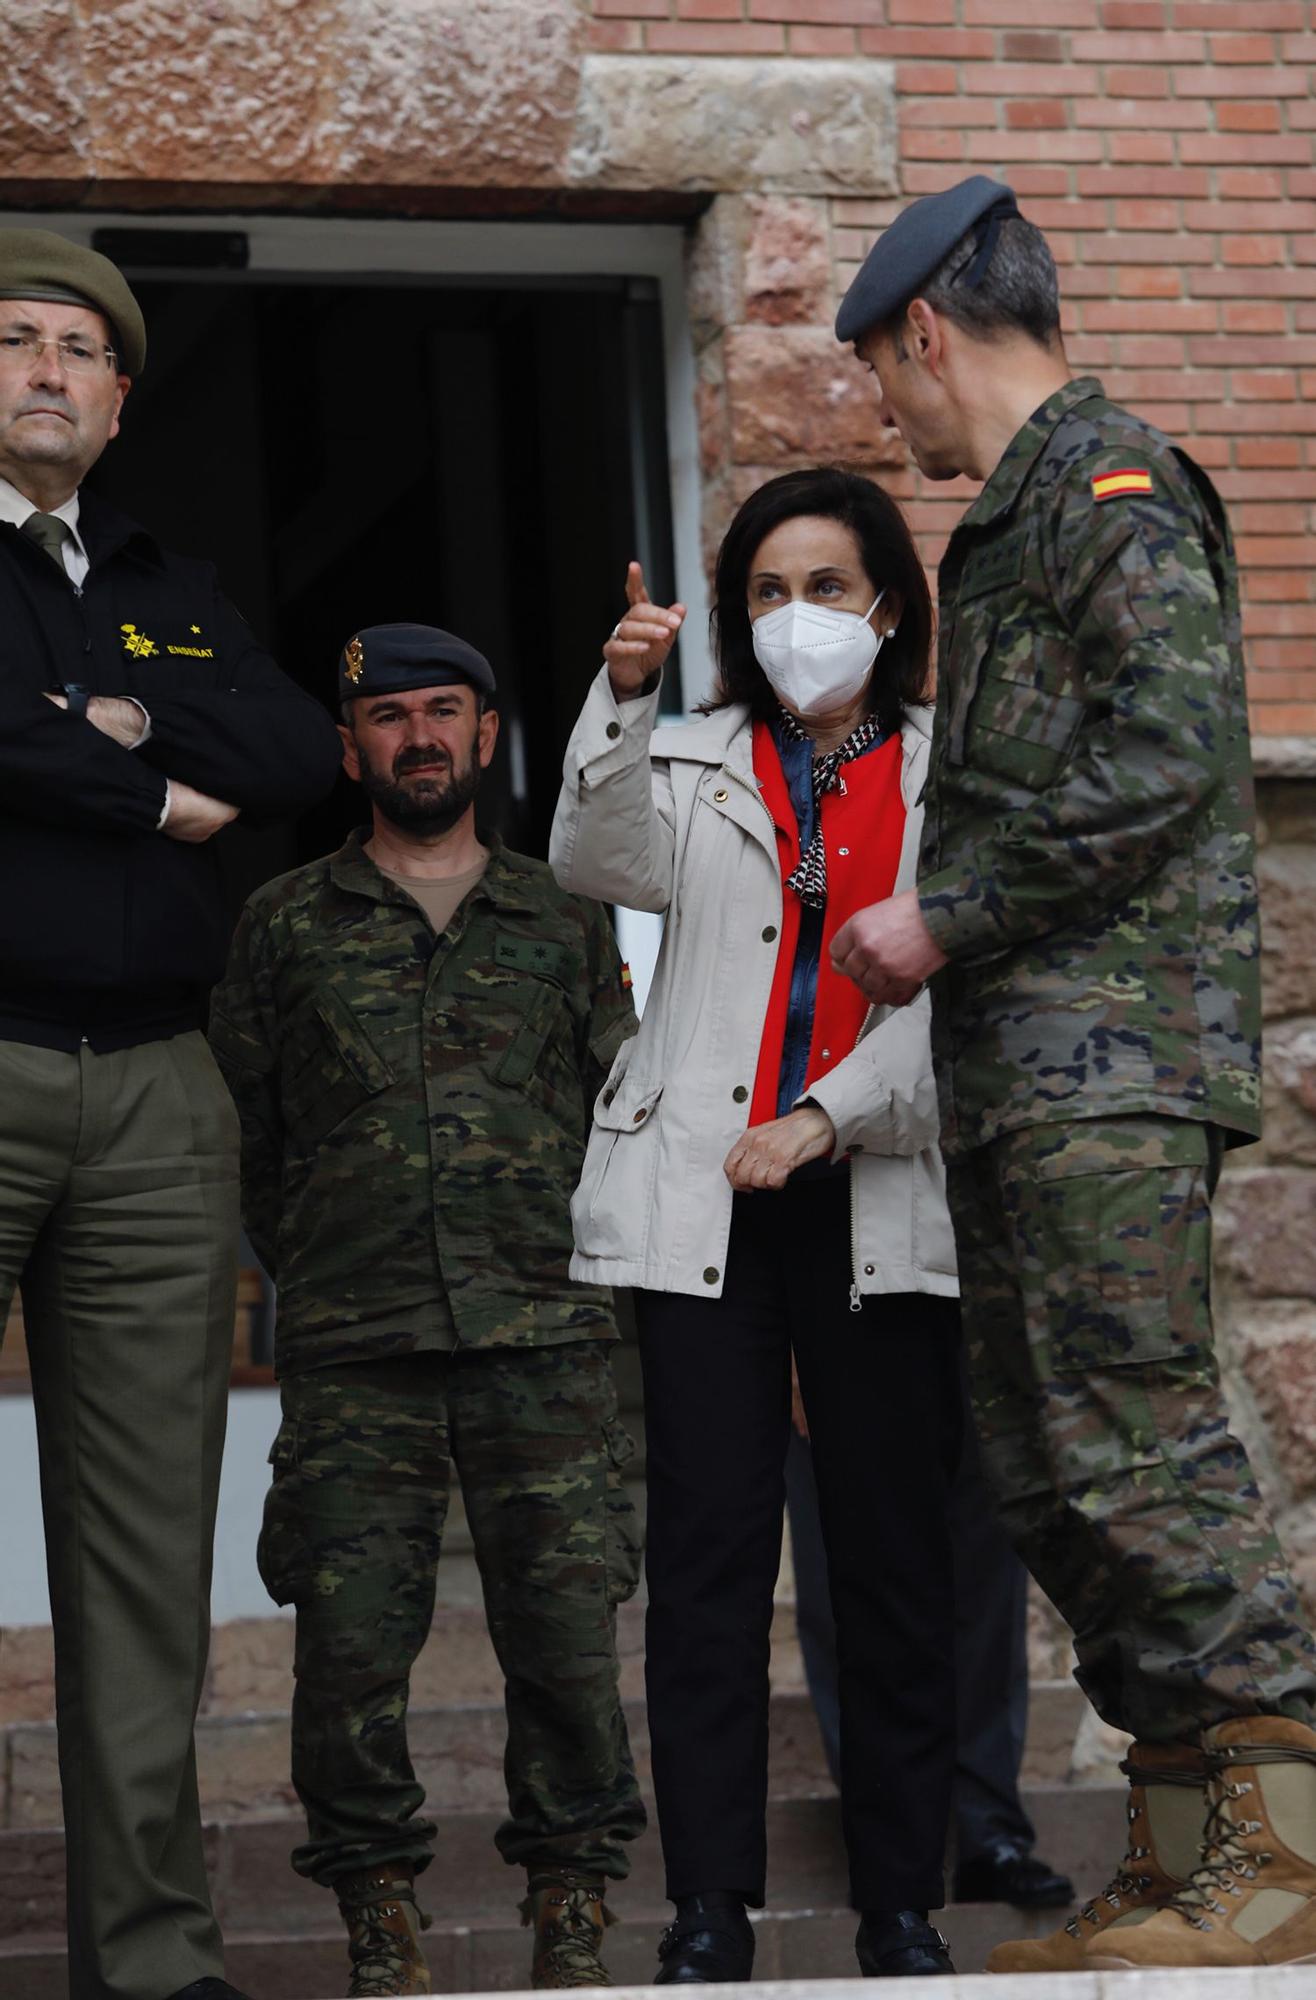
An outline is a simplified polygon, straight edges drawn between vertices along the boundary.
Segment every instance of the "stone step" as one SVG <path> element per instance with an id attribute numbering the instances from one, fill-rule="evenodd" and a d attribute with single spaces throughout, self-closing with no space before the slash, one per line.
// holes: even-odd
<path id="1" fill-rule="evenodd" d="M 227 1932 L 226 1975 L 254 2000 L 317 2000 L 342 1992 L 346 1959 L 341 1929 L 326 1929 L 293 1938 L 279 1929 Z M 436 1921 L 424 1940 L 435 1995 L 524 1992 L 529 1975 L 530 1938 L 516 1919 L 505 1917 L 458 1922 Z M 757 1915 L 755 1972 L 759 1980 L 848 1979 L 858 1973 L 854 1956 L 855 1914 L 845 1907 L 806 1907 L 765 1911 Z M 980 1971 L 989 1951 L 1000 1940 L 1040 1934 L 1054 1925 L 1055 1917 L 1032 1919 L 1000 1906 L 968 1905 L 951 1908 L 937 1916 L 960 1973 Z M 53 1935 L 0 1946 L 0 1990 L 7 2000 L 68 2000 L 63 1939 Z M 641 1987 L 653 1977 L 658 1935 L 671 1911 L 645 1908 L 619 1892 L 614 1900 L 620 1922 L 607 1933 L 606 1960 L 615 1979 Z M 995 1980 L 982 2000 L 1005 2000 L 1005 1989 Z M 1024 2000 L 1048 2000 L 1030 1989 Z M 1081 1990 L 1074 2000 L 1089 2000 Z"/>
<path id="2" fill-rule="evenodd" d="M 499 1810 L 504 1802 L 503 1762 L 506 1727 L 501 1699 L 410 1708 L 407 1738 L 418 1776 L 435 1811 Z M 198 1723 L 197 1744 L 202 1803 L 207 1818 L 231 1819 L 291 1811 L 296 1803 L 289 1775 L 289 1719 L 284 1711 L 208 1716 Z M 55 1727 L 50 1723 L 30 1723 L 0 1731 L 0 1824 L 10 1828 L 57 1827 L 61 1822 Z M 812 1706 L 802 1690 L 777 1690 L 771 1700 L 769 1792 L 772 1797 L 800 1797 L 831 1790 Z M 1062 1778 L 1068 1775 L 1068 1754 L 1082 1702 L 1076 1691 L 1063 1688 L 1033 1700 L 1031 1740 L 1037 1753 L 1026 1767 L 1028 1776 Z M 648 1725 L 643 1700 L 636 1694 L 625 1702 L 633 1752 L 643 1782 L 649 1769 Z M 638 1667 L 628 1675 L 633 1686 L 638 1677 Z"/>
<path id="3" fill-rule="evenodd" d="M 275 1816 L 213 1823 L 206 1827 L 207 1855 L 217 1913 L 227 1932 L 251 1930 L 308 1937 L 323 1929 L 332 1907 L 326 1892 L 292 1872 L 288 1855 L 303 1833 L 299 1816 Z M 769 1904 L 789 1910 L 844 1906 L 847 1879 L 838 1800 L 834 1796 L 773 1799 L 768 1806 Z M 522 1892 L 520 1875 L 503 1864 L 493 1845 L 497 1812 L 450 1812 L 439 1816 L 434 1861 L 422 1881 L 422 1900 L 448 1923 L 498 1923 Z M 1054 1787 L 1029 1788 L 1024 1799 L 1038 1831 L 1038 1851 L 1073 1877 L 1081 1899 L 1102 1887 L 1124 1845 L 1124 1789 Z M 63 1835 L 56 1829 L 0 1832 L 0 1939 L 38 1941 L 58 1932 L 63 1922 Z M 653 1828 L 631 1848 L 632 1876 L 616 1891 L 617 1907 L 662 1912 L 665 1896 L 660 1845 Z"/>

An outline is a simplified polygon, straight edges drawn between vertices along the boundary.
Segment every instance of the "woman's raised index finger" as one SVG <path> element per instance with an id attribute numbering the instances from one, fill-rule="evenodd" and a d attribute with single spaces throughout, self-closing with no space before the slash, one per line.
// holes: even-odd
<path id="1" fill-rule="evenodd" d="M 628 566 L 626 585 L 626 592 L 629 604 L 633 605 L 651 602 L 646 586 L 642 566 L 638 561 L 632 561 Z"/>

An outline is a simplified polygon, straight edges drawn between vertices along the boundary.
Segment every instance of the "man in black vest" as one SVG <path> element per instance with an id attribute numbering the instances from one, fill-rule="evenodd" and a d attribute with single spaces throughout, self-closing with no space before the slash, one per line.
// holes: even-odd
<path id="1" fill-rule="evenodd" d="M 221 593 L 208 564 L 167 554 L 149 533 L 78 488 L 116 431 L 125 397 L 146 356 L 143 317 L 122 275 L 106 259 L 42 230 L 0 229 L 0 875 L 0 1327 L 17 1283 L 22 1287 L 39 1437 L 68 1858 L 70 1987 L 77 2000 L 223 2000 L 222 1959 L 202 1855 L 192 1730 L 207 1656 L 209 1579 L 234 1317 L 238 1203 L 237 1118 L 201 1032 L 208 989 L 223 968 L 228 934 L 210 837 L 240 814 L 275 817 L 304 808 L 329 789 L 339 757 L 329 714 L 286 680 Z"/>

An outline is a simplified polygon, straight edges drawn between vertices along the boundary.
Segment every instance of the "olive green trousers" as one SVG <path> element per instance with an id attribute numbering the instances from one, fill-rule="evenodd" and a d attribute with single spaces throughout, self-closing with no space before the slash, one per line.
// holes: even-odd
<path id="1" fill-rule="evenodd" d="M 162 2000 L 199 1978 L 223 1972 L 202 1852 L 193 1735 L 208 1647 L 212 1541 L 226 1416 L 237 1263 L 238 1174 L 236 1113 L 199 1032 L 112 1053 L 63 1052 L 0 1041 L 0 1328 L 16 1283 L 21 1287 L 34 1393 L 56 1665 L 56 1703 L 67 1850 L 70 1993 L 78 2000 Z"/>

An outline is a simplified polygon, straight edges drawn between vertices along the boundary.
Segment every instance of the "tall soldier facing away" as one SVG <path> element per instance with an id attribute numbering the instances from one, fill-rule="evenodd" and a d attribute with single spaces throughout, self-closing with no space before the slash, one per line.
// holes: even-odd
<path id="1" fill-rule="evenodd" d="M 615 1610 L 637 1583 L 638 1543 L 619 1471 L 631 1447 L 618 1421 L 607 1345 L 616 1337 L 609 1292 L 571 1282 L 569 1200 L 579 1177 L 593 1098 L 636 1019 L 604 909 L 558 890 L 546 866 L 477 839 L 473 805 L 498 735 L 493 672 L 473 647 L 432 627 L 369 628 L 350 640 L 340 662 L 344 763 L 372 800 L 372 834 L 264 887 L 248 904 L 214 1008 L 211 1041 L 242 1113 L 244 1217 L 278 1292 L 276 1356 L 284 1409 L 258 1557 L 270 1594 L 297 1609 L 292 1773 L 309 1822 L 293 1867 L 336 1892 L 350 1936 L 351 1995 L 428 1993 L 413 1879 L 431 1861 L 434 1835 L 408 1755 L 405 1723 L 410 1669 L 429 1631 L 452 1464 L 459 1470 L 494 1644 L 507 1681 L 509 1815 L 496 1837 L 505 1861 L 526 1867 L 537 1989 L 609 1985 L 600 1957 L 606 1882 L 628 1873 L 624 1844 L 645 1826 L 616 1685 Z"/>
<path id="2" fill-rule="evenodd" d="M 874 1001 L 902 1002 L 932 977 L 933 1037 L 975 1403 L 986 1465 L 1015 1545 L 1075 1630 L 1081 1684 L 1103 1716 L 1131 1732 L 1131 1847 L 1108 1893 L 1050 1939 L 997 1948 L 993 1970 L 1272 1964 L 1316 1960 L 1316 1655 L 1242 1446 L 1230 1435 L 1214 1354 L 1209 1299 L 1210 1205 L 1223 1149 L 1258 1135 L 1260 1013 L 1252 793 L 1235 559 L 1223 506 L 1205 474 L 1161 433 L 1107 401 L 1097 380 L 1069 378 L 1051 253 L 1005 187 L 979 176 L 909 207 L 876 244 L 842 304 L 836 329 L 877 376 L 884 419 L 899 428 L 924 475 L 985 480 L 941 562 L 938 707 L 918 889 L 859 913 L 836 942 L 836 959 Z"/>
<path id="3" fill-rule="evenodd" d="M 230 1994 L 205 1875 L 192 1734 L 207 1656 L 210 1566 L 234 1322 L 238 1213 L 237 1122 L 202 1035 L 207 991 L 222 969 L 227 931 L 210 836 L 239 814 L 277 816 L 312 804 L 333 782 L 337 745 L 328 714 L 285 679 L 220 592 L 209 565 L 167 553 L 151 534 L 78 487 L 113 436 L 146 347 L 142 314 L 120 272 L 104 258 L 45 231 L 0 230 L 0 1098 L 0 1326 L 21 1284 L 37 1418 L 55 1652 L 60 1762 L 67 1838 L 70 1988 L 77 2000 L 216 2000 Z"/>

